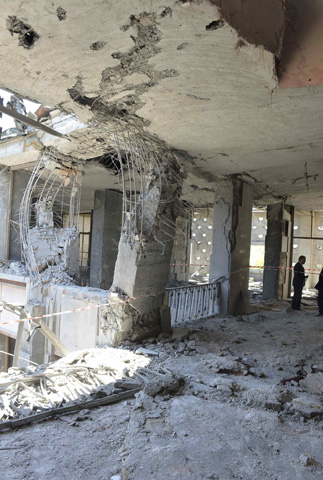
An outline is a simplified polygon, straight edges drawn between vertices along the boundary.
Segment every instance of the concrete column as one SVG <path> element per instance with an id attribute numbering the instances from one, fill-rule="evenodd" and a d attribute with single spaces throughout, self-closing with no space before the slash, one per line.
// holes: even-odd
<path id="1" fill-rule="evenodd" d="M 28 340 L 29 334 L 29 329 L 27 323 L 28 322 L 24 322 L 24 327 L 22 335 L 21 347 L 20 349 L 19 356 L 29 359 L 36 363 L 41 364 L 46 362 L 46 340 L 45 336 L 41 333 L 40 329 L 36 329 Z M 30 316 L 40 316 L 46 313 L 44 305 L 40 304 L 33 305 L 26 305 L 28 312 Z"/>
<path id="2" fill-rule="evenodd" d="M 103 289 L 108 289 L 112 286 L 114 272 L 118 251 L 118 247 L 121 233 L 122 213 L 122 192 L 111 190 L 105 190 L 100 190 L 95 192 L 95 198 L 92 222 L 91 255 L 90 270 L 90 286 Z"/>
<path id="3" fill-rule="evenodd" d="M 179 282 L 187 281 L 189 276 L 189 267 L 185 264 L 189 263 L 188 260 L 188 245 L 190 233 L 190 224 L 191 218 L 187 217 L 179 216 L 176 220 L 176 228 L 174 241 L 170 264 L 176 264 L 170 267 L 168 282 L 169 284 L 173 284 Z"/>
<path id="4" fill-rule="evenodd" d="M 29 173 L 23 170 L 15 170 L 13 173 L 12 203 L 11 208 L 11 220 L 17 223 L 10 226 L 10 236 L 9 259 L 12 260 L 21 261 L 21 251 L 20 234 L 18 222 L 19 222 L 19 210 L 24 192 L 27 185 L 30 177 Z"/>
<path id="5" fill-rule="evenodd" d="M 263 286 L 263 297 L 276 299 L 287 298 L 289 294 L 290 273 L 288 269 L 291 265 L 292 255 L 292 207 L 283 205 L 281 202 L 277 204 L 268 205 L 267 210 L 267 232 L 265 244 L 265 264 Z M 285 270 L 279 267 L 287 267 Z"/>
<path id="6" fill-rule="evenodd" d="M 221 277 L 220 309 L 220 313 L 239 314 L 248 313 L 250 310 L 248 290 L 250 249 L 253 196 L 253 190 L 250 185 L 236 179 L 230 179 L 219 182 L 214 205 L 213 238 L 213 246 L 210 264 L 210 275 L 211 281 Z"/>
<path id="7" fill-rule="evenodd" d="M 9 168 L 2 172 L 0 176 L 0 196 L 1 200 L 0 205 L 0 229 L 1 233 L 0 238 L 0 259 L 4 260 L 8 259 L 9 250 L 10 234 L 10 225 L 9 221 L 10 219 L 11 205 L 12 183 L 12 172 Z"/>
<path id="8" fill-rule="evenodd" d="M 176 209 L 179 185 L 166 163 L 158 172 L 153 165 L 146 173 L 146 181 L 145 192 L 138 202 L 136 208 L 127 219 L 122 229 L 113 283 L 108 296 L 111 306 L 107 313 L 107 324 L 104 328 L 104 337 L 100 338 L 101 343 L 115 344 L 128 337 L 135 339 L 155 334 L 161 331 L 162 316 L 165 320 L 165 308 L 162 307 L 167 279 L 169 274 L 174 232 L 172 226 L 178 214 Z M 174 164 L 171 170 L 176 170 L 178 165 Z"/>

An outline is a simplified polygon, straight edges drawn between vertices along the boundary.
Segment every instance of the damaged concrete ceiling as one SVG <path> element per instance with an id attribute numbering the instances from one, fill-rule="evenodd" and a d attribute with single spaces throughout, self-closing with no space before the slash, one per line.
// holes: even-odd
<path id="1" fill-rule="evenodd" d="M 110 123 L 116 118 L 156 136 L 169 147 L 177 151 L 184 168 L 198 181 L 194 183 L 211 191 L 215 188 L 215 176 L 242 173 L 266 195 L 264 202 L 279 196 L 292 195 L 291 203 L 302 208 L 323 208 L 323 177 L 321 173 L 323 140 L 321 122 L 322 115 L 323 87 L 278 88 L 275 63 L 283 42 L 284 26 L 284 2 L 280 0 L 263 0 L 259 9 L 259 0 L 227 0 L 169 0 L 166 4 L 160 0 L 125 1 L 89 0 L 32 1 L 4 0 L 0 25 L 1 58 L 0 86 L 18 93 L 25 97 L 75 113 L 83 122 L 96 121 Z"/>

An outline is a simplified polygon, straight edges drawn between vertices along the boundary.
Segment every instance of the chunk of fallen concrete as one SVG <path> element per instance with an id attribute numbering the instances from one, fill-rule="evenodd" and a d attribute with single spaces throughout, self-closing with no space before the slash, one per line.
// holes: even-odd
<path id="1" fill-rule="evenodd" d="M 321 466 L 320 463 L 313 459 L 310 455 L 306 454 L 301 454 L 299 458 L 301 464 L 302 464 L 307 467 L 317 467 Z"/>
<path id="2" fill-rule="evenodd" d="M 302 395 L 297 397 L 292 400 L 290 409 L 292 413 L 296 413 L 305 418 L 323 417 L 323 407 L 319 397 L 315 397 L 314 395 L 310 395 Z"/>
<path id="3" fill-rule="evenodd" d="M 151 410 L 154 406 L 154 402 L 152 398 L 141 391 L 142 392 L 138 392 L 135 396 L 136 398 L 135 405 L 135 409 Z"/>
<path id="4" fill-rule="evenodd" d="M 158 394 L 173 394 L 177 393 L 180 389 L 181 385 L 183 385 L 183 380 L 177 378 L 170 375 L 159 375 L 158 377 L 154 378 L 145 385 L 144 392 L 147 395 L 154 397 Z"/>
<path id="5" fill-rule="evenodd" d="M 179 341 L 187 340 L 189 336 L 190 332 L 191 331 L 187 328 L 174 327 L 173 330 L 172 336 L 172 340 Z"/>
<path id="6" fill-rule="evenodd" d="M 323 394 L 323 373 L 319 372 L 317 373 L 309 373 L 304 379 L 300 381 L 300 386 L 311 393 L 320 395 Z"/>
<path id="7" fill-rule="evenodd" d="M 157 432 L 161 430 L 164 426 L 165 422 L 165 420 L 162 416 L 162 418 L 154 419 L 148 418 L 145 423 L 144 428 L 146 432 Z"/>

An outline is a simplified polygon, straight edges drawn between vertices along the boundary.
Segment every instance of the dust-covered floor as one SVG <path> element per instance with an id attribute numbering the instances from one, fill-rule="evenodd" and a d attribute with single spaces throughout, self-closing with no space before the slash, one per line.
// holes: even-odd
<path id="1" fill-rule="evenodd" d="M 174 382 L 158 393 L 158 377 L 154 388 L 145 388 L 135 398 L 113 405 L 59 417 L 13 431 L 6 431 L 0 435 L 1 480 L 93 480 L 172 480 L 241 479 L 302 480 L 323 478 L 323 357 L 323 316 L 318 317 L 314 301 L 308 301 L 302 312 L 291 311 L 287 302 L 273 302 L 269 305 L 257 305 L 258 312 L 251 315 L 236 317 L 225 316 L 199 321 L 184 328 L 175 328 L 173 336 L 145 342 L 144 347 L 160 355 L 150 357 L 149 368 L 173 377 Z M 127 343 L 122 348 L 135 351 L 139 346 Z"/>

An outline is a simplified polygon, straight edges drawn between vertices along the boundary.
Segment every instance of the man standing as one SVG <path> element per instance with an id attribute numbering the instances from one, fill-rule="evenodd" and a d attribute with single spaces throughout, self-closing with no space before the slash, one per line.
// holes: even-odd
<path id="1" fill-rule="evenodd" d="M 305 284 L 305 280 L 309 277 L 305 276 L 303 264 L 304 265 L 306 261 L 306 256 L 301 255 L 298 260 L 294 267 L 294 276 L 293 280 L 294 294 L 292 300 L 292 309 L 297 310 L 301 310 L 300 306 L 301 304 L 302 290 Z"/>
<path id="2" fill-rule="evenodd" d="M 323 269 L 322 269 L 320 274 L 318 283 L 315 286 L 315 287 L 318 291 L 317 304 L 318 304 L 319 314 L 317 315 L 322 316 L 323 314 Z"/>

